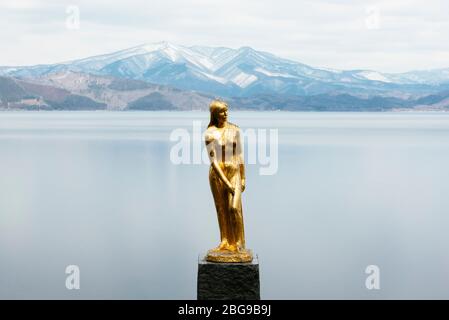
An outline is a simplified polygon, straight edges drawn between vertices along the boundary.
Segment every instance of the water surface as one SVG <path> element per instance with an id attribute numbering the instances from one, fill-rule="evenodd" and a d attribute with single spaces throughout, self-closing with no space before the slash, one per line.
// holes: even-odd
<path id="1" fill-rule="evenodd" d="M 0 117 L 0 298 L 171 299 L 196 299 L 197 255 L 218 244 L 218 229 L 212 197 L 209 189 L 207 164 L 175 165 L 170 161 L 170 133 L 177 127 L 192 131 L 192 121 L 202 121 L 203 127 L 208 123 L 208 112 L 1 112 Z M 243 197 L 247 244 L 259 255 L 262 298 L 269 299 L 424 298 L 449 299 L 449 114 L 427 113 L 332 113 L 236 112 L 231 111 L 230 120 L 244 129 L 279 129 L 278 172 L 270 176 L 259 175 L 259 164 L 247 165 L 247 189 Z M 65 286 L 65 267 L 74 264 L 81 269 L 81 289 L 68 291 Z M 381 273 L 381 290 L 367 290 L 365 268 L 369 265 L 378 265 Z"/>

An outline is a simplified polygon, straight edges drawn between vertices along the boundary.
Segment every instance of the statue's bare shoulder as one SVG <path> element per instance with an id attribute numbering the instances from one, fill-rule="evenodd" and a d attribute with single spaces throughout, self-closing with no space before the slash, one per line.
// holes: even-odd
<path id="1" fill-rule="evenodd" d="M 208 128 L 207 129 L 204 135 L 206 144 L 207 143 L 209 143 L 217 139 L 217 131 L 216 127 L 212 126 Z"/>

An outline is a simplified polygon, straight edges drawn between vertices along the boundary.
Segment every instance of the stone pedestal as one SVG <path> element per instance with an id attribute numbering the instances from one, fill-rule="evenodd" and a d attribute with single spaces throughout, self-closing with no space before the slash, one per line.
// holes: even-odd
<path id="1" fill-rule="evenodd" d="M 244 263 L 223 263 L 209 262 L 204 260 L 204 256 L 200 256 L 198 264 L 197 296 L 198 300 L 260 300 L 260 294 L 259 265 L 257 256 L 255 255 L 252 262 Z"/>

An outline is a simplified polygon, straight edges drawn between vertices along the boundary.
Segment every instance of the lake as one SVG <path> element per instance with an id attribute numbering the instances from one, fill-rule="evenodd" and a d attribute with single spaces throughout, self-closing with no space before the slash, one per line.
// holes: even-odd
<path id="1" fill-rule="evenodd" d="M 217 245 L 219 234 L 214 205 L 208 182 L 208 163 L 174 164 L 169 154 L 176 143 L 169 138 L 175 129 L 192 132 L 200 120 L 203 131 L 208 122 L 209 112 L 4 112 L 0 113 L 0 299 L 195 299 L 198 255 Z M 269 175 L 260 175 L 262 163 L 247 164 L 247 188 L 243 196 L 243 209 L 247 246 L 259 256 L 262 299 L 449 299 L 449 113 L 328 113 L 236 112 L 230 111 L 230 120 L 245 130 L 277 130 L 278 138 L 276 171 Z M 68 265 L 78 265 L 80 270 L 80 290 L 68 290 L 65 285 Z M 370 264 L 378 267 L 380 289 L 368 290 L 365 283 L 370 275 L 365 272 Z"/>

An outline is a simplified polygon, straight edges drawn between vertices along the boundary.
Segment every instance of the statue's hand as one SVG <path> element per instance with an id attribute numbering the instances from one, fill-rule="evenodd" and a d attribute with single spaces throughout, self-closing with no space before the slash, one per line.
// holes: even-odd
<path id="1" fill-rule="evenodd" d="M 241 182 L 241 190 L 243 193 L 246 187 L 246 183 L 245 179 L 242 179 Z"/>
<path id="2" fill-rule="evenodd" d="M 235 194 L 235 187 L 231 185 L 233 184 L 229 183 L 227 184 L 226 185 L 226 186 L 229 192 L 233 195 Z"/>

